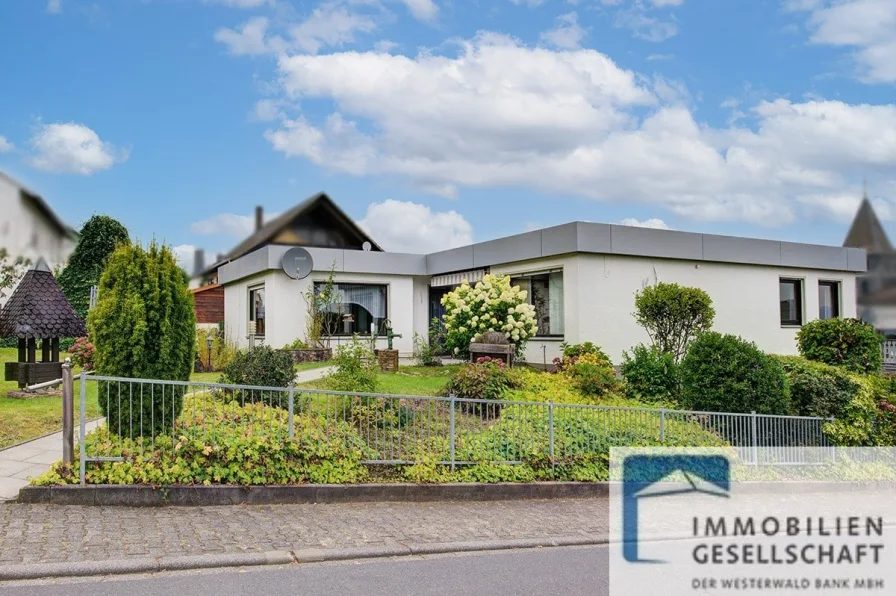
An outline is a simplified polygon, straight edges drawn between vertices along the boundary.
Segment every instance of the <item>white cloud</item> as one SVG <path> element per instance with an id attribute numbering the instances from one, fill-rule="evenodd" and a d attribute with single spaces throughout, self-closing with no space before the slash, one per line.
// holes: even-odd
<path id="1" fill-rule="evenodd" d="M 223 235 L 232 237 L 238 240 L 243 240 L 255 231 L 255 215 L 243 215 L 228 213 L 221 213 L 200 221 L 192 223 L 189 228 L 192 234 L 207 236 Z M 277 217 L 280 213 L 264 213 L 264 223 L 267 223 Z"/>
<path id="2" fill-rule="evenodd" d="M 852 57 L 856 65 L 858 78 L 869 83 L 887 83 L 896 82 L 896 28 L 896 3 L 892 0 L 845 0 L 831 1 L 791 0 L 785 6 L 790 9 L 809 11 L 810 41 L 817 44 L 854 48 Z"/>
<path id="3" fill-rule="evenodd" d="M 234 55 L 261 55 L 280 50 L 285 46 L 283 40 L 277 36 L 267 38 L 267 32 L 269 25 L 269 20 L 264 17 L 254 17 L 244 22 L 239 30 L 224 28 L 219 29 L 214 36 L 217 41 L 227 46 L 230 53 Z"/>
<path id="4" fill-rule="evenodd" d="M 358 223 L 388 251 L 403 253 L 428 253 L 471 244 L 473 240 L 472 226 L 457 211 L 435 212 L 429 206 L 407 201 L 389 200 L 369 205 L 365 217 Z"/>
<path id="5" fill-rule="evenodd" d="M 683 4 L 685 0 L 650 0 L 651 4 L 656 7 L 679 6 Z"/>
<path id="6" fill-rule="evenodd" d="M 172 250 L 177 261 L 181 268 L 189 273 L 193 273 L 194 262 L 196 246 L 189 244 L 184 244 L 172 247 Z"/>
<path id="7" fill-rule="evenodd" d="M 849 195 L 859 173 L 880 174 L 879 179 L 896 179 L 896 105 L 853 105 L 824 99 L 798 102 L 779 100 L 754 104 L 725 103 L 739 116 L 726 127 L 713 127 L 696 120 L 682 86 L 628 71 L 594 50 L 557 51 L 528 47 L 507 36 L 485 33 L 459 43 L 457 55 L 436 55 L 425 51 L 413 57 L 370 52 L 341 52 L 322 55 L 281 56 L 277 64 L 284 101 L 322 100 L 333 104 L 330 114 L 282 117 L 264 133 L 275 150 L 336 172 L 357 176 L 394 175 L 427 192 L 453 198 L 461 188 L 526 188 L 545 193 L 654 205 L 682 216 L 705 220 L 746 221 L 764 225 L 783 225 L 795 220 L 800 211 L 841 219 L 843 210 L 799 197 Z"/>
<path id="8" fill-rule="evenodd" d="M 583 39 L 587 34 L 587 30 L 579 25 L 577 15 L 574 11 L 558 16 L 556 27 L 542 33 L 540 37 L 542 41 L 560 49 L 576 49 L 580 46 Z"/>
<path id="9" fill-rule="evenodd" d="M 0 134 L 0 154 L 10 152 L 15 148 L 14 144 L 10 141 L 4 136 Z"/>
<path id="10" fill-rule="evenodd" d="M 390 53 L 399 47 L 398 43 L 388 40 L 380 40 L 374 44 L 374 51 L 382 53 Z"/>
<path id="11" fill-rule="evenodd" d="M 313 10 L 310 16 L 304 21 L 290 27 L 290 34 L 294 45 L 301 50 L 311 53 L 315 53 L 325 46 L 341 46 L 355 42 L 355 34 L 372 32 L 377 29 L 377 25 L 373 18 L 367 15 L 355 12 L 346 7 L 330 1 Z"/>
<path id="12" fill-rule="evenodd" d="M 634 218 L 625 218 L 620 223 L 621 225 L 646 228 L 666 230 L 670 229 L 668 225 L 662 220 L 657 218 L 653 218 L 642 221 L 640 221 Z"/>
<path id="13" fill-rule="evenodd" d="M 85 125 L 71 122 L 69 123 L 56 123 L 39 126 L 36 133 L 30 140 L 32 150 L 31 165 L 38 169 L 52 172 L 88 175 L 112 167 L 115 163 L 126 161 L 129 153 L 101 140 L 97 133 Z"/>
<path id="14" fill-rule="evenodd" d="M 406 6 L 414 17 L 420 21 L 431 22 L 435 20 L 438 14 L 439 8 L 433 0 L 401 0 Z"/>
<path id="15" fill-rule="evenodd" d="M 62 4 L 61 0 L 48 0 L 46 8 L 46 12 L 53 14 L 58 14 L 62 12 Z"/>
<path id="16" fill-rule="evenodd" d="M 651 42 L 658 43 L 677 35 L 678 31 L 678 26 L 674 16 L 668 13 L 667 9 L 681 5 L 684 0 L 601 0 L 602 5 L 619 8 L 615 11 L 614 26 L 629 29 L 635 37 Z M 662 12 L 662 16 L 657 16 L 657 12 Z"/>
<path id="17" fill-rule="evenodd" d="M 531 7 L 536 7 L 541 5 L 545 0 L 511 0 L 512 3 L 516 5 L 523 5 Z"/>
<path id="18" fill-rule="evenodd" d="M 651 54 L 647 56 L 647 61 L 665 61 L 672 60 L 675 58 L 674 54 Z"/>
<path id="19" fill-rule="evenodd" d="M 274 0 L 203 0 L 204 3 L 209 4 L 220 4 L 235 8 L 257 8 L 266 5 L 270 5 L 274 4 Z"/>
<path id="20" fill-rule="evenodd" d="M 283 102 L 275 99 L 263 99 L 256 102 L 252 112 L 253 119 L 264 122 L 274 121 L 283 116 L 282 106 Z"/>

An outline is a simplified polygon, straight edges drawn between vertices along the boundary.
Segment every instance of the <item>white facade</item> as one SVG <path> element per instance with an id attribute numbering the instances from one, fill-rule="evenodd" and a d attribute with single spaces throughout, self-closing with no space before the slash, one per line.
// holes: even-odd
<path id="1" fill-rule="evenodd" d="M 4 175 L 0 174 L 0 248 L 5 248 L 11 258 L 22 257 L 34 263 L 40 258 L 44 259 L 52 269 L 66 264 L 75 247 L 76 241 L 70 233 L 60 230 L 60 222 L 50 217 L 38 206 L 41 204 L 48 209 L 42 199 L 26 197 L 27 191 L 23 194 L 23 188 Z"/>
<path id="2" fill-rule="evenodd" d="M 304 337 L 306 307 L 302 295 L 312 283 L 325 281 L 332 265 L 337 284 L 381 284 L 387 288 L 387 316 L 395 333 L 403 335 L 393 344 L 404 355 L 412 353 L 414 333 L 427 337 L 432 303 L 437 301 L 445 281 L 485 272 L 510 275 L 514 282 L 530 288 L 530 299 L 539 303 L 539 324 L 544 335 L 529 340 L 525 360 L 534 365 L 549 365 L 560 353 L 562 343 L 594 342 L 605 350 L 615 363 L 620 363 L 624 352 L 650 339 L 633 318 L 635 294 L 645 286 L 664 281 L 703 289 L 711 296 L 716 313 L 714 330 L 741 336 L 769 353 L 796 354 L 795 337 L 800 325 L 819 317 L 819 283 L 825 283 L 828 310 L 836 309 L 835 316 L 856 318 L 856 273 L 866 269 L 866 255 L 862 249 L 807 245 L 576 222 L 429 255 L 416 255 L 337 249 L 308 248 L 315 266 L 310 277 L 299 282 L 284 274 L 280 264 L 288 246 L 268 245 L 221 267 L 218 278 L 225 288 L 225 331 L 242 347 L 249 343 L 250 294 L 254 287 L 265 286 L 265 344 L 278 348 Z M 380 338 L 378 347 L 385 347 L 385 338 Z"/>
<path id="3" fill-rule="evenodd" d="M 577 343 L 590 341 L 602 347 L 616 364 L 621 361 L 623 353 L 639 343 L 650 342 L 646 332 L 633 318 L 635 294 L 645 286 L 660 282 L 674 283 L 703 289 L 711 296 L 716 313 L 714 330 L 741 336 L 756 343 L 763 351 L 778 354 L 797 354 L 795 336 L 800 327 L 780 324 L 779 282 L 782 278 L 802 280 L 803 321 L 808 322 L 819 317 L 818 281 L 839 282 L 841 317 L 856 317 L 855 274 L 851 272 L 769 267 L 739 264 L 715 263 L 627 256 L 578 254 L 563 257 L 492 266 L 492 272 L 515 275 L 557 268 L 563 269 L 565 334 L 562 338 L 535 338 L 527 344 L 527 361 L 536 364 L 549 363 L 560 354 L 560 342 Z"/>

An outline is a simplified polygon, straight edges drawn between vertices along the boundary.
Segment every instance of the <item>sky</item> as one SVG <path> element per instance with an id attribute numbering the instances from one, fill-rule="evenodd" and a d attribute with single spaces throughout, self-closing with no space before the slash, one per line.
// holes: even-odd
<path id="1" fill-rule="evenodd" d="M 896 0 L 123 0 L 2 0 L 0 7 L 0 169 L 43 196 L 76 229 L 95 212 L 114 216 L 143 242 L 155 238 L 173 246 L 187 263 L 195 246 L 213 254 L 229 250 L 252 229 L 256 204 L 270 217 L 323 190 L 389 251 L 429 252 L 576 220 L 841 245 L 867 182 L 868 193 L 891 236 L 896 224 Z"/>

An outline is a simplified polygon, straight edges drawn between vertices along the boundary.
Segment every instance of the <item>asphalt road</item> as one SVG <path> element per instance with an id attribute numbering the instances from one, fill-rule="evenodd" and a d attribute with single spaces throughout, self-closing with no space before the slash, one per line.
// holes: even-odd
<path id="1" fill-rule="evenodd" d="M 298 565 L 234 570 L 218 570 L 104 578 L 63 580 L 0 585 L 0 594 L 14 596 L 48 595 L 71 596 L 156 596 L 243 595 L 286 596 L 303 595 L 390 596 L 469 595 L 606 596 L 608 592 L 608 554 L 605 546 L 507 551 L 473 554 Z"/>

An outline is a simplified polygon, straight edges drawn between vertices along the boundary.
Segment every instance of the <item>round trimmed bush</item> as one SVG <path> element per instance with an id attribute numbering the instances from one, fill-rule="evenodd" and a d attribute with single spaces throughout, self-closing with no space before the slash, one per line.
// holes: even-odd
<path id="1" fill-rule="evenodd" d="M 860 386 L 850 378 L 850 374 L 841 368 L 793 356 L 776 357 L 782 364 L 788 379 L 792 406 L 796 414 L 804 416 L 815 416 L 825 418 L 833 417 L 838 418 L 842 417 L 852 401 L 860 390 Z"/>
<path id="2" fill-rule="evenodd" d="M 755 344 L 736 336 L 714 332 L 707 332 L 699 336 L 692 344 L 681 365 L 681 404 L 690 410 L 744 413 L 756 412 L 760 414 L 787 415 L 791 413 L 791 403 L 784 370 L 780 362 L 762 352 Z"/>
<path id="3" fill-rule="evenodd" d="M 800 354 L 808 359 L 836 366 L 842 366 L 858 372 L 880 372 L 882 365 L 882 348 L 883 336 L 877 332 L 871 324 L 854 318 L 833 318 L 824 320 L 818 319 L 805 324 L 797 334 L 797 341 Z"/>
<path id="4" fill-rule="evenodd" d="M 268 387 L 287 387 L 293 380 L 295 375 L 292 358 L 286 351 L 273 349 L 269 346 L 257 346 L 251 349 L 238 351 L 230 362 L 223 367 L 221 382 L 229 384 Z M 252 394 L 258 396 L 258 401 L 263 400 L 259 391 Z"/>

